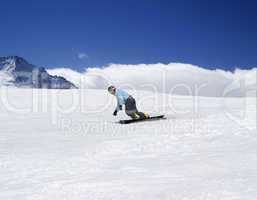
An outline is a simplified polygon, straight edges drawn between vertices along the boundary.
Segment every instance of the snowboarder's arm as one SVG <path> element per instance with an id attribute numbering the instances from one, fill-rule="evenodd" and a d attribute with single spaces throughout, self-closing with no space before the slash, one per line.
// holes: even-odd
<path id="1" fill-rule="evenodd" d="M 114 112 L 113 113 L 114 116 L 116 116 L 118 111 L 121 110 L 122 110 L 122 105 L 120 105 L 118 104 Z"/>
<path id="2" fill-rule="evenodd" d="M 122 110 L 122 97 L 121 96 L 117 96 L 117 103 L 116 110 L 118 111 Z"/>
<path id="3" fill-rule="evenodd" d="M 122 110 L 122 104 L 119 103 L 121 102 L 117 102 L 116 110 L 118 111 Z"/>

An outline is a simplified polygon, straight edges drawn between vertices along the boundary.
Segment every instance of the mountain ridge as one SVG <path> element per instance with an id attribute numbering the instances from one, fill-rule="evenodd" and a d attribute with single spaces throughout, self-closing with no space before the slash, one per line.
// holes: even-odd
<path id="1" fill-rule="evenodd" d="M 77 87 L 71 82 L 61 76 L 54 76 L 49 74 L 44 67 L 38 67 L 35 65 L 31 64 L 23 58 L 18 56 L 6 56 L 4 57 L 0 57 L 0 73 L 1 71 L 0 85 L 12 86 L 21 87 L 38 88 L 55 89 L 77 89 Z"/>

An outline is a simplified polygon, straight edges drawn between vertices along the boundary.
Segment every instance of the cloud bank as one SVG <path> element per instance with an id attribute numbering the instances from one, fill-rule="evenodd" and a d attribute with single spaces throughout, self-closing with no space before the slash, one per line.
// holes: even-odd
<path id="1" fill-rule="evenodd" d="M 237 69 L 233 72 L 226 71 L 217 69 L 218 70 L 210 70 L 189 64 L 176 63 L 164 64 L 159 63 L 157 64 L 143 64 L 135 65 L 113 64 L 99 68 L 88 68 L 82 73 L 77 72 L 68 68 L 64 68 L 48 69 L 48 72 L 52 75 L 64 76 L 68 80 L 72 82 L 81 88 L 104 89 L 109 85 L 114 85 L 123 88 L 141 90 L 149 90 L 157 92 L 169 93 L 179 95 L 192 95 L 214 97 L 219 97 L 224 96 L 235 97 L 248 96 L 256 87 L 256 69 L 246 70 Z"/>

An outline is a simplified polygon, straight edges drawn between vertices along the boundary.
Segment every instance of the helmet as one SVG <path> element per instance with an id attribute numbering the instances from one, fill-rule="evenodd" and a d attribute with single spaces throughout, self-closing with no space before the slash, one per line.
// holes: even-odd
<path id="1" fill-rule="evenodd" d="M 108 87 L 108 92 L 113 93 L 114 93 L 116 89 L 115 86 L 112 85 Z"/>

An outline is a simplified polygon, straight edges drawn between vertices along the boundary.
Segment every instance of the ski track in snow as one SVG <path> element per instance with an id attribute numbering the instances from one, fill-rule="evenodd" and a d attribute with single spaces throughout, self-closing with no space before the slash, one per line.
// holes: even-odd
<path id="1" fill-rule="evenodd" d="M 226 200 L 241 199 L 252 200 L 257 199 L 257 168 L 256 98 L 250 98 L 209 98 L 199 97 L 195 100 L 191 97 L 170 96 L 163 94 L 154 95 L 149 92 L 138 92 L 134 95 L 138 101 L 138 107 L 146 111 L 154 113 L 166 113 L 167 120 L 121 125 L 114 122 L 127 117 L 123 113 L 119 113 L 117 119 L 111 115 L 115 105 L 114 99 L 108 95 L 106 91 L 98 90 L 75 91 L 35 90 L 33 98 L 31 89 L 8 89 L 8 101 L 12 107 L 20 108 L 29 108 L 33 105 L 38 108 L 23 114 L 8 110 L 5 100 L 5 90 L 1 88 L 0 120 L 0 199 L 9 200 L 43 200 L 56 199 L 79 200 L 83 199 L 90 200 L 139 200 L 143 199 L 152 200 L 184 200 L 189 199 L 204 200 L 208 199 L 213 200 L 222 199 Z M 71 107 L 72 93 L 74 102 L 78 101 L 78 106 L 69 112 L 53 114 L 56 108 L 55 99 L 59 100 L 62 108 L 66 109 Z M 151 100 L 150 95 L 157 97 L 155 103 Z M 149 98 L 140 101 L 145 95 Z"/>

